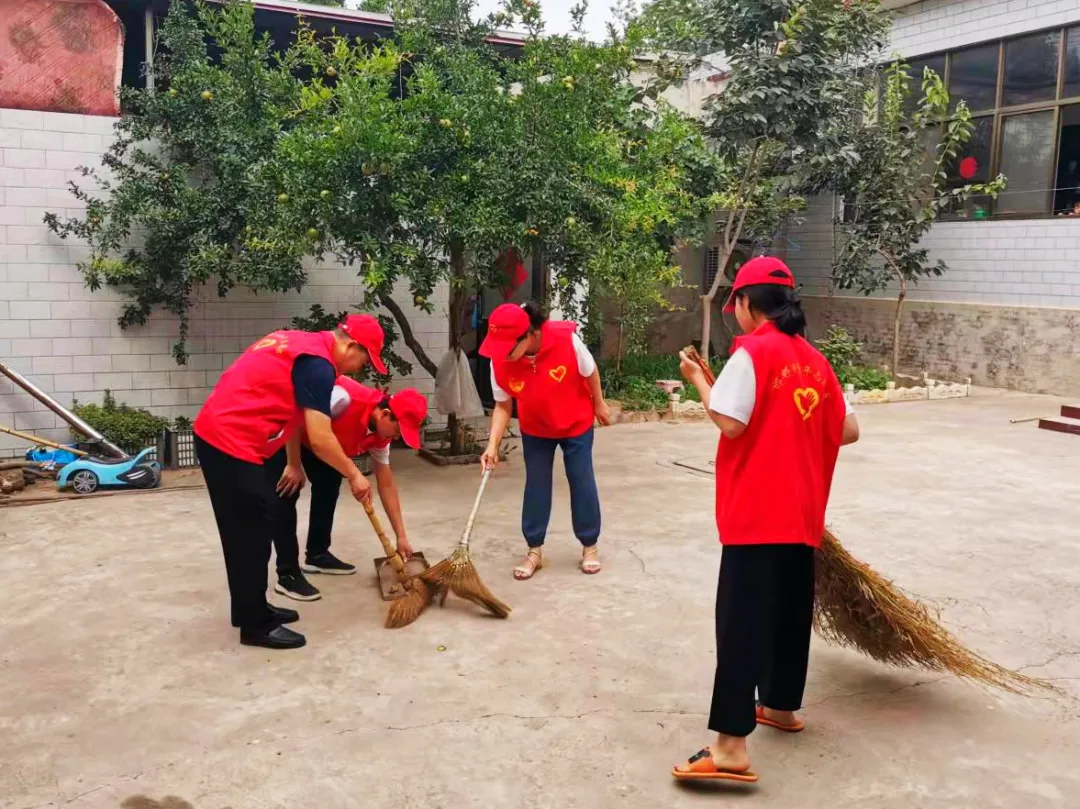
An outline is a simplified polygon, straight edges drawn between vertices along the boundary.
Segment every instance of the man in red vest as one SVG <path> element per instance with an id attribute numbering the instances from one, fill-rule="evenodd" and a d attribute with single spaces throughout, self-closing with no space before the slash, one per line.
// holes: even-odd
<path id="1" fill-rule="evenodd" d="M 240 629 L 241 644 L 280 649 L 304 646 L 305 637 L 282 626 L 299 619 L 297 612 L 274 607 L 266 602 L 267 568 L 279 505 L 274 487 L 289 493 L 303 483 L 303 472 L 291 466 L 279 477 L 269 477 L 265 463 L 303 426 L 312 452 L 346 478 L 357 501 L 370 498 L 370 485 L 343 449 L 333 431 L 331 421 L 331 394 L 338 375 L 357 372 L 370 360 L 379 371 L 386 371 L 380 356 L 384 338 L 379 322 L 369 315 L 350 315 L 333 331 L 314 333 L 288 330 L 274 332 L 253 344 L 224 372 L 194 422 L 195 446 L 212 504 L 222 544 L 231 599 L 231 623 Z"/>
<path id="2" fill-rule="evenodd" d="M 390 465 L 389 444 L 400 436 L 410 448 L 420 448 L 420 427 L 427 415 L 427 399 L 415 389 L 406 388 L 390 396 L 343 376 L 337 380 L 331 398 L 332 428 L 346 454 L 354 458 L 366 452 L 371 456 L 380 499 L 396 534 L 398 549 L 407 560 L 413 551 L 406 535 L 399 497 Z M 283 493 L 274 541 L 278 580 L 274 590 L 295 600 L 312 601 L 322 598 L 320 592 L 305 578 L 304 573 L 347 575 L 355 573 L 355 566 L 340 560 L 330 552 L 331 537 L 342 476 L 336 469 L 320 460 L 309 448 L 302 430 L 295 438 L 295 445 L 280 451 L 266 464 L 272 478 L 283 474 L 290 454 L 299 451 L 302 467 L 311 483 L 311 501 L 305 561 L 301 568 L 297 532 L 297 503 L 299 490 Z"/>

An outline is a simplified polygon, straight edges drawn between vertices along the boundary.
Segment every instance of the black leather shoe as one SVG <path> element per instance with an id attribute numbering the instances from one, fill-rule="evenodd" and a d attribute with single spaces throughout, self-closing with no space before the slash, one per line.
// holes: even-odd
<path id="1" fill-rule="evenodd" d="M 293 649 L 302 647 L 307 643 L 304 636 L 285 627 L 278 625 L 253 630 L 241 629 L 241 645 L 256 646 L 272 649 Z"/>
<path id="2" fill-rule="evenodd" d="M 268 603 L 268 608 L 274 621 L 279 625 L 292 623 L 298 621 L 300 617 L 297 611 L 290 609 L 278 607 Z"/>

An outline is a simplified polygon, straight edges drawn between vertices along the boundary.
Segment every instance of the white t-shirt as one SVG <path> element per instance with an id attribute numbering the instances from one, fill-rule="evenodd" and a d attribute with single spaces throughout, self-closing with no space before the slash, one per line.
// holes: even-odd
<path id="1" fill-rule="evenodd" d="M 572 337 L 579 372 L 584 379 L 589 377 L 596 371 L 596 361 L 577 333 L 573 332 Z M 494 362 L 491 366 L 491 384 L 494 401 L 499 402 L 507 401 L 511 398 L 504 390 L 500 388 L 496 381 L 494 369 Z"/>
<path id="2" fill-rule="evenodd" d="M 752 359 L 746 348 L 740 348 L 731 357 L 724 366 L 710 393 L 708 409 L 748 425 L 756 402 L 756 377 Z M 845 399 L 845 415 L 853 413 L 852 405 Z"/>
<path id="3" fill-rule="evenodd" d="M 348 393 L 342 386 L 334 385 L 331 396 L 331 418 L 338 418 L 346 411 L 351 403 L 351 398 Z M 375 463 L 387 465 L 390 463 L 389 445 L 382 447 L 371 447 L 368 452 Z M 365 424 L 365 432 L 367 427 Z"/>

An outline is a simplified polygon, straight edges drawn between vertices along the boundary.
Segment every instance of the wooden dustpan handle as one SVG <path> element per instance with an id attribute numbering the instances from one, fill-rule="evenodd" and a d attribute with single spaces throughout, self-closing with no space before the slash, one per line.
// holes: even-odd
<path id="1" fill-rule="evenodd" d="M 480 485 L 469 517 L 461 538 L 458 545 L 463 548 L 468 548 L 470 538 L 478 512 L 483 494 L 491 473 L 491 468 L 486 468 L 483 473 Z"/>
<path id="2" fill-rule="evenodd" d="M 707 383 L 711 386 L 715 383 L 715 376 L 706 359 L 702 357 L 694 346 L 690 345 L 684 349 L 684 352 L 690 360 L 696 362 L 703 371 L 705 375 Z"/>
<path id="3" fill-rule="evenodd" d="M 388 560 L 403 581 L 407 578 L 405 571 L 405 565 L 401 557 L 385 533 L 372 504 L 368 501 L 363 504 L 368 517 L 379 539 Z"/>

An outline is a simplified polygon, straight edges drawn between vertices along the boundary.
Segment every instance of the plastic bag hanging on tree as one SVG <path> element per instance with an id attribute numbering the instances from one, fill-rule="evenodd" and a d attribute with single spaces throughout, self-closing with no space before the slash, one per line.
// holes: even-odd
<path id="1" fill-rule="evenodd" d="M 443 415 L 454 414 L 460 419 L 478 418 L 484 416 L 484 409 L 472 375 L 471 369 L 464 352 L 449 350 L 441 359 L 437 370 L 435 399 L 436 409 Z"/>

